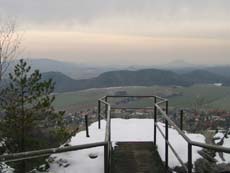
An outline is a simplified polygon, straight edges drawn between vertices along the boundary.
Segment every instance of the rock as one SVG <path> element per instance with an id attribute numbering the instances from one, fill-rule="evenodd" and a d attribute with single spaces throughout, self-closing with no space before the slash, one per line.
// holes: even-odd
<path id="1" fill-rule="evenodd" d="M 89 156 L 91 159 L 94 159 L 98 157 L 98 154 L 96 153 L 90 153 Z"/>
<path id="2" fill-rule="evenodd" d="M 209 161 L 214 163 L 218 161 L 217 160 L 211 156 L 211 154 L 204 150 L 201 150 L 197 152 L 203 157 L 203 158 L 208 160 Z"/>
<path id="3" fill-rule="evenodd" d="M 46 161 L 49 163 L 53 163 L 55 161 L 56 157 L 49 157 Z"/>
<path id="4" fill-rule="evenodd" d="M 212 163 L 205 159 L 198 159 L 195 163 L 195 172 L 198 173 L 217 173 L 218 170 L 215 163 Z"/>
<path id="5" fill-rule="evenodd" d="M 47 171 L 50 167 L 48 163 L 44 164 L 38 167 L 37 170 L 40 171 Z"/>
<path id="6" fill-rule="evenodd" d="M 186 171 L 184 167 L 182 167 L 176 166 L 173 170 L 173 172 L 180 173 L 186 173 Z"/>
<path id="7" fill-rule="evenodd" d="M 64 147 L 67 147 L 72 146 L 68 143 L 64 144 Z"/>
<path id="8" fill-rule="evenodd" d="M 62 166 L 65 167 L 65 168 L 69 166 L 71 164 L 68 163 Z"/>
<path id="9" fill-rule="evenodd" d="M 217 167 L 218 171 L 219 169 L 218 173 L 230 173 L 230 164 L 221 163 L 223 164 L 218 164 Z"/>

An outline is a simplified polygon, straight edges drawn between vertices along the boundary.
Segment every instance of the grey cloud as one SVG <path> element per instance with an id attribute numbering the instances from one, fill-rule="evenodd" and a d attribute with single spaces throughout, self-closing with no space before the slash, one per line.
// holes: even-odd
<path id="1" fill-rule="evenodd" d="M 89 21 L 93 21 L 99 18 L 106 18 L 110 16 L 119 15 L 119 16 L 126 15 L 138 15 L 149 16 L 149 19 L 160 20 L 193 20 L 206 19 L 210 20 L 214 19 L 218 20 L 219 19 L 223 20 L 229 17 L 230 13 L 230 4 L 229 0 L 160 0 L 67 0 L 69 1 L 61 0 L 0 0 L 0 8 L 2 12 L 8 15 L 17 16 L 24 19 L 28 21 L 39 22 L 50 22 L 54 21 L 56 22 L 75 21 L 80 22 Z"/>

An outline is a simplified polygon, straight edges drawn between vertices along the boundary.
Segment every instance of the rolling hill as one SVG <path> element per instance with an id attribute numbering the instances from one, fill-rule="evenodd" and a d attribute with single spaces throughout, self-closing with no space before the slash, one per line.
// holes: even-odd
<path id="1" fill-rule="evenodd" d="M 115 70 L 122 69 L 123 67 L 102 66 L 101 66 L 86 64 L 80 64 L 62 61 L 54 60 L 50 59 L 46 59 L 42 58 L 44 59 L 28 59 L 26 60 L 29 65 L 31 65 L 32 69 L 39 69 L 41 73 L 54 72 L 61 72 L 67 76 L 68 76 L 74 79 L 89 79 L 97 76 L 105 72 Z M 11 62 L 6 74 L 13 71 L 14 66 L 18 63 L 18 60 L 16 60 Z M 5 77 L 7 78 L 8 76 L 6 75 Z"/>
<path id="2" fill-rule="evenodd" d="M 103 73 L 97 77 L 89 79 L 76 80 L 69 77 L 59 72 L 51 72 L 43 73 L 43 79 L 47 79 L 52 78 L 56 83 L 56 92 L 61 92 L 74 91 L 93 88 L 115 87 L 120 86 L 148 86 L 157 85 L 168 86 L 172 85 L 185 86 L 190 86 L 194 84 L 201 84 L 222 83 L 225 85 L 230 85 L 230 78 L 212 73 L 207 71 L 201 70 L 196 70 L 188 73 L 182 74 L 178 74 L 171 71 L 154 69 L 145 69 L 143 70 L 131 71 L 127 70 L 113 71 Z"/>

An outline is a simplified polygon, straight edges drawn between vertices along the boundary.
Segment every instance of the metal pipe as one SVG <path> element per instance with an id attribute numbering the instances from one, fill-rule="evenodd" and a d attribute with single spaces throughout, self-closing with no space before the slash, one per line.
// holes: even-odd
<path id="1" fill-rule="evenodd" d="M 147 95 L 129 95 L 131 96 L 127 95 L 118 95 L 120 96 L 116 95 L 108 95 L 105 97 L 114 98 L 120 98 L 125 97 L 129 97 L 133 98 L 131 97 L 142 98 L 152 98 L 157 97 L 159 96 Z"/>
<path id="2" fill-rule="evenodd" d="M 101 127 L 101 114 L 100 116 L 101 112 L 101 103 L 99 99 L 98 101 L 98 113 L 97 111 L 98 115 L 98 129 L 102 128 Z"/>
<path id="3" fill-rule="evenodd" d="M 167 144 L 168 138 L 168 122 L 166 118 L 165 121 L 165 167 L 167 172 L 168 168 L 168 142 Z M 166 115 L 168 115 L 168 101 L 164 102 L 166 103 L 165 107 L 166 111 Z"/>
<path id="4" fill-rule="evenodd" d="M 192 166 L 193 168 L 192 161 L 192 145 L 188 143 L 188 173 L 192 173 Z"/>
<path id="5" fill-rule="evenodd" d="M 107 101 L 107 97 L 108 99 L 107 95 L 105 98 L 105 102 L 108 104 L 105 106 L 105 115 L 106 119 L 107 117 L 108 113 L 107 115 L 108 106 L 110 105 Z"/>
<path id="6" fill-rule="evenodd" d="M 85 115 L 85 119 L 86 133 L 86 137 L 91 137 L 89 135 L 88 122 L 88 115 Z"/>
<path id="7" fill-rule="evenodd" d="M 216 152 L 221 152 L 230 153 L 230 148 L 228 147 L 224 147 L 216 145 L 202 143 L 194 141 L 191 141 L 190 143 L 191 145 L 199 147 L 208 149 L 218 151 Z"/>
<path id="8" fill-rule="evenodd" d="M 106 105 L 107 105 L 110 104 L 105 101 L 101 99 L 99 99 L 101 103 L 105 104 Z"/>
<path id="9" fill-rule="evenodd" d="M 103 146 L 107 143 L 105 142 L 96 142 L 98 143 L 93 143 L 81 145 L 70 146 L 66 147 L 58 148 L 53 148 L 41 150 L 30 151 L 26 152 L 17 153 L 5 155 L 1 155 L 0 158 L 0 162 L 8 162 L 24 160 L 30 159 L 31 157 L 35 158 L 43 156 L 47 156 L 48 155 L 60 153 L 74 151 L 91 148 Z"/>
<path id="10" fill-rule="evenodd" d="M 104 100 L 106 96 L 104 96 L 99 99 L 100 100 Z"/>
<path id="11" fill-rule="evenodd" d="M 191 140 L 186 136 L 188 135 L 184 135 L 186 134 L 179 129 L 181 128 L 178 128 L 176 124 L 168 117 L 158 104 L 156 104 L 157 109 L 158 109 L 163 117 L 163 118 L 167 120 L 171 126 L 173 126 L 176 130 L 187 142 L 191 143 Z"/>
<path id="12" fill-rule="evenodd" d="M 108 141 L 104 146 L 104 173 L 109 173 L 108 170 Z"/>
<path id="13" fill-rule="evenodd" d="M 105 136 L 105 141 L 107 142 L 111 140 L 111 136 L 110 138 L 111 134 L 111 120 L 110 113 L 111 109 L 110 111 L 110 106 L 108 106 L 107 111 L 106 127 Z"/>
<path id="14" fill-rule="evenodd" d="M 168 100 L 164 100 L 157 102 L 157 105 L 159 105 L 164 103 Z"/>
<path id="15" fill-rule="evenodd" d="M 151 110 L 154 108 L 152 107 L 111 107 L 111 109 L 128 109 L 126 110 L 131 109 L 136 109 L 134 110 L 141 109 L 147 109 Z"/>
<path id="16" fill-rule="evenodd" d="M 158 98 L 154 97 L 154 146 L 156 146 L 156 140 L 157 130 L 156 132 L 157 128 L 156 130 L 157 116 L 157 109 L 156 105 L 157 99 Z"/>
<path id="17" fill-rule="evenodd" d="M 180 110 L 180 129 L 183 130 L 183 117 L 184 113 L 183 110 Z"/>

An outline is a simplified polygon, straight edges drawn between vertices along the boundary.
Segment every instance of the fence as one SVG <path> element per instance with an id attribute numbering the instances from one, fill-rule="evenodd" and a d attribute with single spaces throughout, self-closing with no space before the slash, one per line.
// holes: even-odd
<path id="1" fill-rule="evenodd" d="M 98 100 L 98 128 L 101 128 L 101 120 L 103 117 L 106 121 L 106 126 L 105 137 L 104 141 L 82 145 L 70 146 L 59 148 L 52 148 L 43 150 L 39 150 L 13 154 L 3 155 L 0 156 L 0 162 L 9 162 L 20 161 L 35 158 L 46 156 L 53 154 L 74 151 L 80 150 L 97 147 L 104 146 L 104 173 L 110 173 L 111 171 L 112 150 L 111 133 L 111 110 L 120 109 L 148 109 L 152 110 L 153 114 L 154 122 L 154 139 L 153 141 L 154 145 L 157 145 L 157 129 L 165 140 L 165 167 L 168 171 L 169 149 L 168 151 L 169 147 L 173 153 L 178 160 L 188 173 L 192 173 L 193 166 L 192 163 L 192 147 L 195 146 L 208 149 L 213 150 L 220 152 L 230 153 L 230 148 L 223 147 L 219 146 L 202 143 L 190 140 L 186 134 L 169 118 L 168 113 L 168 100 L 157 96 L 105 96 Z M 169 140 L 169 135 L 168 131 L 169 125 L 173 127 L 183 138 L 187 142 L 188 148 L 188 154 L 187 165 L 186 161 L 182 160 L 171 144 Z M 152 107 L 111 107 L 110 103 L 111 98 L 148 98 L 152 99 L 153 105 Z M 162 131 L 157 123 L 158 117 L 158 113 L 163 117 L 165 125 L 165 132 Z"/>
<path id="2" fill-rule="evenodd" d="M 168 100 L 163 98 L 157 97 L 155 97 L 154 100 L 154 145 L 156 145 L 156 137 L 157 129 L 164 138 L 165 140 L 165 167 L 167 171 L 168 169 L 168 148 L 170 147 L 171 150 L 180 163 L 188 173 L 192 173 L 193 168 L 192 159 L 192 147 L 195 146 L 212 150 L 219 152 L 221 152 L 230 153 L 230 148 L 214 145 L 202 143 L 190 140 L 188 136 L 181 130 L 183 122 L 180 123 L 181 128 L 177 128 L 179 127 L 169 118 L 168 113 Z M 183 138 L 187 143 L 188 147 L 188 153 L 187 166 L 185 163 L 179 156 L 169 141 L 168 130 L 170 124 Z M 165 133 L 161 130 L 157 123 L 157 119 L 158 113 L 159 112 L 165 121 Z M 165 112 L 161 106 L 160 105 L 165 104 Z M 181 112 L 181 120 L 183 119 L 182 116 L 183 116 L 183 112 Z"/>
<path id="3" fill-rule="evenodd" d="M 192 173 L 193 168 L 192 159 L 192 147 L 195 146 L 199 147 L 204 148 L 218 152 L 230 153 L 230 148 L 220 146 L 216 145 L 207 144 L 195 141 L 190 140 L 188 136 L 182 131 L 183 125 L 183 111 L 180 112 L 180 129 L 169 117 L 168 110 L 169 104 L 168 100 L 158 96 L 128 96 L 124 95 L 126 96 L 108 96 L 104 97 L 98 101 L 98 126 L 100 129 L 101 111 L 102 113 L 101 107 L 101 103 L 108 105 L 108 106 L 102 111 L 107 112 L 107 117 L 104 118 L 107 119 L 106 132 L 106 134 L 110 137 L 108 138 L 107 138 L 106 142 L 111 144 L 111 137 L 110 139 L 111 133 L 111 112 L 108 112 L 107 107 L 109 110 L 122 109 L 153 109 L 154 127 L 154 140 L 153 140 L 155 147 L 157 144 L 157 129 L 164 139 L 165 141 L 165 167 L 167 172 L 169 169 L 168 163 L 169 157 L 169 148 L 170 148 L 172 152 L 185 170 L 186 172 L 191 173 Z M 151 98 L 153 101 L 153 107 L 111 107 L 108 103 L 108 99 L 115 98 L 128 98 L 126 97 L 145 98 Z M 186 165 L 186 161 L 182 160 L 176 151 L 173 147 L 169 140 L 169 135 L 168 131 L 169 125 L 175 129 L 182 138 L 187 142 L 188 148 L 188 152 L 187 150 L 188 156 L 187 163 Z M 165 132 L 162 131 L 157 123 L 158 117 L 158 112 L 164 120 L 165 126 Z M 108 166 L 107 167 L 111 168 L 111 148 L 107 152 L 110 162 L 107 162 Z M 164 108 L 162 106 L 163 104 Z"/>

